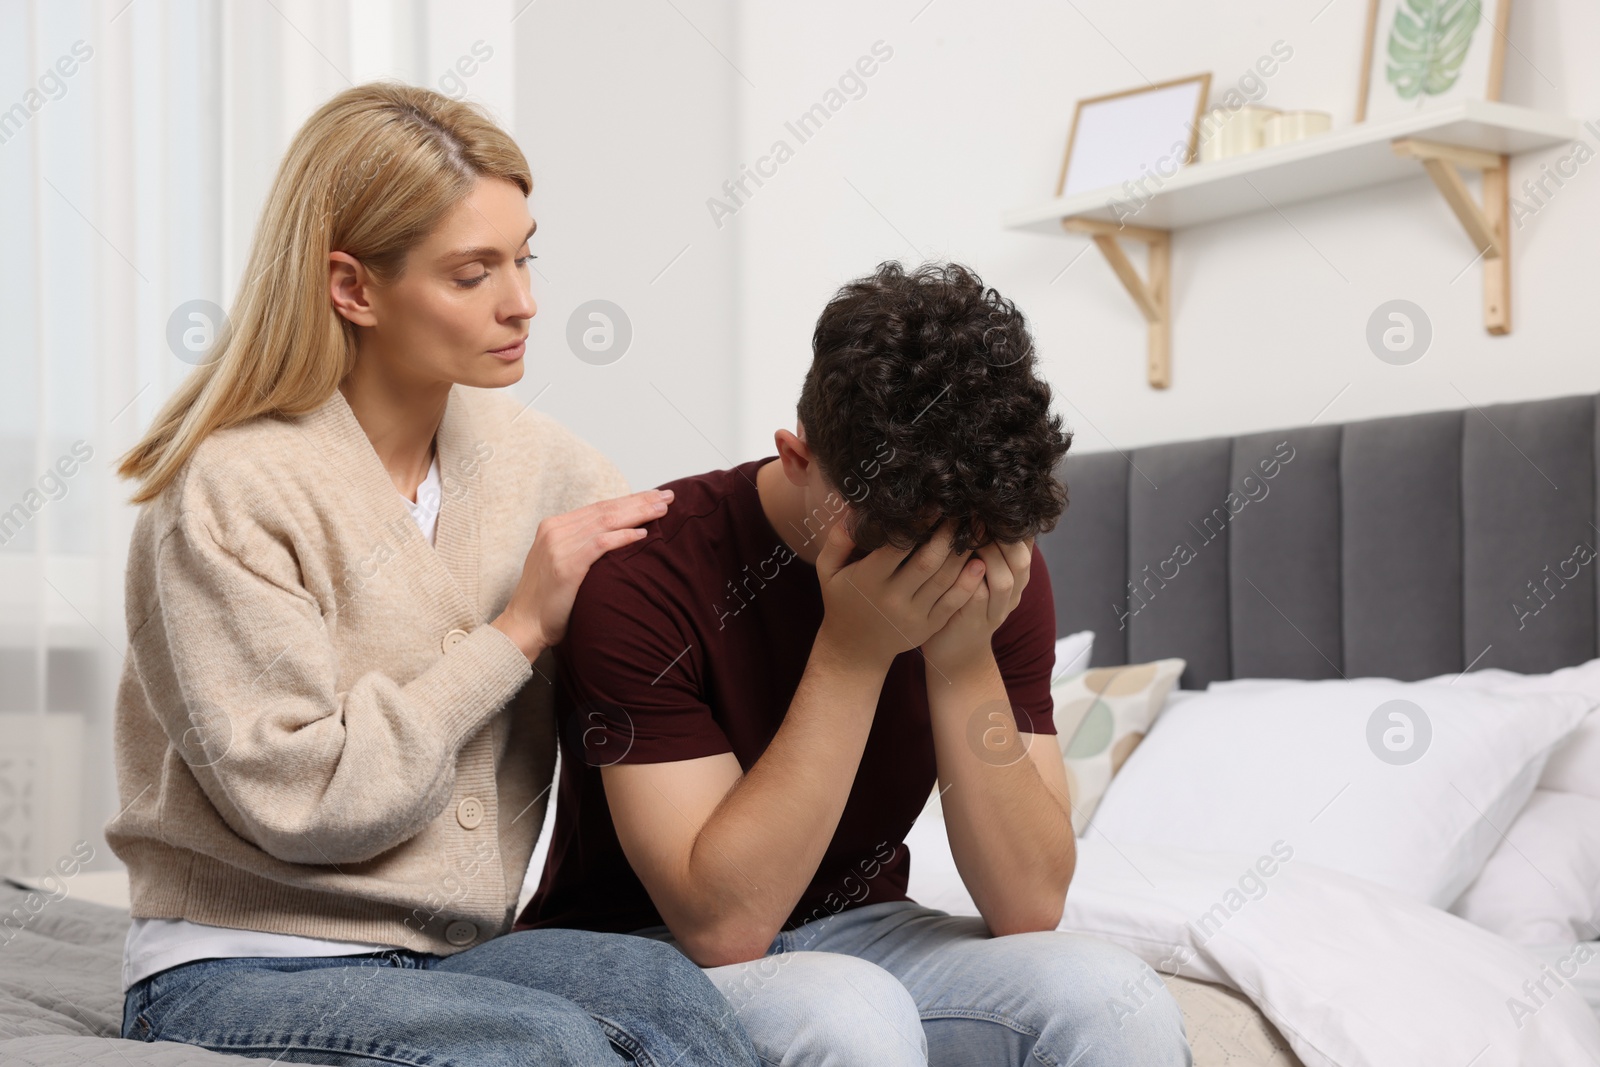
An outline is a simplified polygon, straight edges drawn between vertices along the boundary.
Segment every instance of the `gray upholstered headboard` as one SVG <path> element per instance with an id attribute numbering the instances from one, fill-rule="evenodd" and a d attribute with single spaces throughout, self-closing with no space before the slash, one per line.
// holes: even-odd
<path id="1" fill-rule="evenodd" d="M 1587 395 L 1354 422 L 1069 456 L 1061 468 L 1071 501 L 1057 529 L 1039 539 L 1054 585 L 1058 635 L 1093 629 L 1095 667 L 1181 655 L 1189 664 L 1180 684 L 1187 689 L 1230 677 L 1425 677 L 1472 667 L 1545 672 L 1597 656 L 1597 399 Z"/>

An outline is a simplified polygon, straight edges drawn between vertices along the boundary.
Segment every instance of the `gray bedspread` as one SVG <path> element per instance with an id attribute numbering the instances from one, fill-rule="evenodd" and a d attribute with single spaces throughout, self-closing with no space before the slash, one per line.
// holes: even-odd
<path id="1" fill-rule="evenodd" d="M 120 1040 L 123 998 L 120 983 L 122 949 L 129 922 L 128 911 L 68 898 L 28 907 L 30 891 L 0 879 L 0 1065 L 7 1067 L 81 1067 L 88 1064 L 121 1067 L 220 1067 L 255 1061 L 176 1043 Z"/>

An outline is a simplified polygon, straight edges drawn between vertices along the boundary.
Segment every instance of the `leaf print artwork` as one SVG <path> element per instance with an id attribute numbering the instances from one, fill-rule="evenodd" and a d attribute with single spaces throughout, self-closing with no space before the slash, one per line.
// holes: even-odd
<path id="1" fill-rule="evenodd" d="M 1403 0 L 1396 11 L 1387 46 L 1386 77 L 1402 100 L 1416 100 L 1419 107 L 1425 105 L 1427 97 L 1439 95 L 1449 90 L 1459 78 L 1481 15 L 1481 0 Z"/>

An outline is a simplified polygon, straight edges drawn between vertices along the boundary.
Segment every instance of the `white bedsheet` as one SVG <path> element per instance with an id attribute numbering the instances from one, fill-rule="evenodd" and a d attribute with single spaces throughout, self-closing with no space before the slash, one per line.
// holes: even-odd
<path id="1" fill-rule="evenodd" d="M 1573 951 L 1580 946 L 1568 943 L 1532 947 L 1527 950 L 1537 958 L 1553 967 L 1557 967 L 1567 960 L 1567 967 L 1576 966 L 1578 973 L 1567 981 L 1588 1005 L 1600 1021 L 1600 942 L 1588 942 L 1584 947 L 1587 951 L 1588 959 L 1581 959 L 1585 953 Z"/>
<path id="2" fill-rule="evenodd" d="M 1571 980 L 1556 975 L 1557 960 L 1599 948 L 1567 946 L 1544 959 L 1451 915 L 1364 880 L 1293 860 L 1270 864 L 1272 875 L 1260 876 L 1259 857 L 1145 846 L 1119 850 L 1094 831 L 1079 841 L 1079 862 L 1061 928 L 1094 934 L 1128 948 L 1162 972 L 1221 983 L 1244 993 L 1276 1025 L 1307 1067 L 1413 1067 L 1419 1065 L 1591 1067 L 1600 1062 L 1600 1023 Z M 978 914 L 954 868 L 940 820 L 925 814 L 908 837 L 912 858 L 910 897 L 953 914 Z M 1600 974 L 1593 958 L 1581 967 L 1584 976 Z"/>

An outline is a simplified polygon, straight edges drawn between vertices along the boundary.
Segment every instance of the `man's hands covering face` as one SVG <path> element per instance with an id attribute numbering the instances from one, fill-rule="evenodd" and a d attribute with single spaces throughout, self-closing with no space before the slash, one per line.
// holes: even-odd
<path id="1" fill-rule="evenodd" d="M 1033 539 L 1011 544 L 992 543 L 963 553 L 951 553 L 953 523 L 943 523 L 926 543 L 913 550 L 886 545 L 853 562 L 848 562 L 854 546 L 843 522 L 835 522 L 815 564 L 826 610 L 822 629 L 846 655 L 864 657 L 884 665 L 897 654 L 920 646 L 926 658 L 941 670 L 958 668 L 989 653 L 991 636 L 1017 604 L 1028 579 Z"/>
<path id="2" fill-rule="evenodd" d="M 993 634 L 1018 604 L 1029 577 L 1033 543 L 1032 537 L 1021 542 L 1006 544 L 992 542 L 977 549 L 974 554 L 984 565 L 984 578 L 967 601 L 937 633 L 933 633 L 921 646 L 925 657 L 940 670 L 960 669 L 972 660 L 989 652 Z"/>

